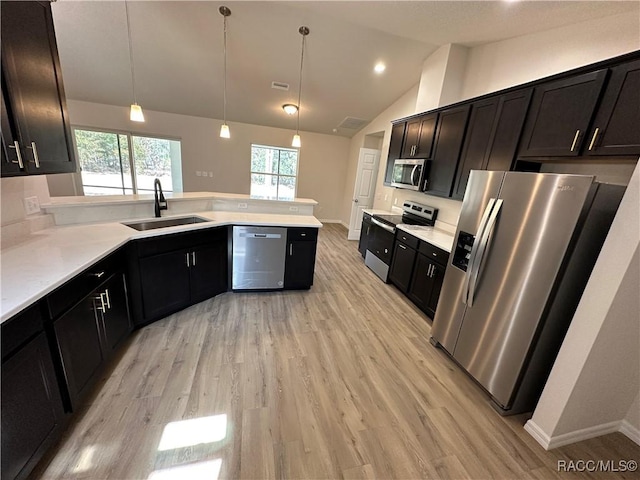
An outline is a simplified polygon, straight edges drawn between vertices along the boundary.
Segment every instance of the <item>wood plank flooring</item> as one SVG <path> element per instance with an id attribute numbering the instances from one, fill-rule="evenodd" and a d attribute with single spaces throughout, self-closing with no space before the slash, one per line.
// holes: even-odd
<path id="1" fill-rule="evenodd" d="M 621 434 L 613 434 L 546 452 L 524 430 L 525 416 L 502 418 L 492 410 L 480 389 L 439 350 L 429 344 L 429 320 L 391 285 L 385 285 L 365 267 L 354 242 L 347 242 L 344 227 L 326 224 L 320 231 L 314 287 L 309 292 L 227 293 L 136 331 L 82 409 L 75 416 L 60 443 L 34 472 L 33 478 L 60 479 L 197 479 L 344 478 L 543 479 L 566 478 L 638 478 L 636 473 L 558 473 L 558 460 L 639 460 L 640 448 Z M 201 425 L 212 415 L 222 428 L 207 426 L 183 435 L 162 435 L 168 425 Z M 163 442 L 168 438 L 175 443 L 168 448 Z"/>

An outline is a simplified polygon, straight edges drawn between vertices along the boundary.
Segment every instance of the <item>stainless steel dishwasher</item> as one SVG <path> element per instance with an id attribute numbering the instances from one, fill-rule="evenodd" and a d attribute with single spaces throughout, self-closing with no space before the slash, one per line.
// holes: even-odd
<path id="1" fill-rule="evenodd" d="M 284 274 L 285 266 L 287 229 L 278 227 L 233 226 L 233 233 L 232 290 L 282 289 L 284 285 Z"/>

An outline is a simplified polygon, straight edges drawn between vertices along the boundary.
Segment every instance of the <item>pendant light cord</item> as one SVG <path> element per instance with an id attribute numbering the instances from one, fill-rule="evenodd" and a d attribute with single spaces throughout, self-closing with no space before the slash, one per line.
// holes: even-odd
<path id="1" fill-rule="evenodd" d="M 128 38 L 129 49 L 130 61 L 131 79 L 132 83 L 133 96 L 134 104 L 138 104 L 137 103 L 135 84 L 134 64 L 133 55 L 133 51 L 131 37 L 131 32 L 129 15 L 128 4 L 126 0 L 125 1 L 125 7 L 127 24 Z"/>
<path id="2" fill-rule="evenodd" d="M 301 31 L 302 37 L 302 41 L 301 60 L 300 64 L 299 85 L 298 105 L 297 116 L 297 123 L 296 134 L 299 134 L 300 113 L 301 105 L 301 88 L 302 84 L 303 66 L 305 46 L 306 34 Z"/>
<path id="3" fill-rule="evenodd" d="M 226 126 L 226 110 L 227 100 L 226 96 L 227 84 L 227 17 L 228 16 L 224 15 L 224 35 L 223 48 L 224 56 L 223 69 L 224 73 L 223 90 L 223 122 Z"/>

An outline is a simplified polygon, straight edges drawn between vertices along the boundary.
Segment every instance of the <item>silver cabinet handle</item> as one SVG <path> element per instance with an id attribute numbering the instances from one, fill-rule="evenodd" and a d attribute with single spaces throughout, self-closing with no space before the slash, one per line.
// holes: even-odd
<path id="1" fill-rule="evenodd" d="M 192 266 L 196 266 L 196 255 L 194 250 L 192 253 Z"/>
<path id="2" fill-rule="evenodd" d="M 432 265 L 430 263 L 428 266 L 427 273 L 427 277 L 431 278 L 429 277 L 431 276 L 430 274 Z"/>
<path id="3" fill-rule="evenodd" d="M 406 250 L 407 247 L 402 244 L 399 243 L 398 246 L 403 249 Z"/>
<path id="4" fill-rule="evenodd" d="M 292 256 L 293 256 L 293 243 L 290 243 L 289 246 L 289 255 Z"/>
<path id="5" fill-rule="evenodd" d="M 21 153 L 20 146 L 18 141 L 14 141 L 14 145 L 12 147 L 10 144 L 9 148 L 12 148 L 16 150 L 17 160 L 18 161 L 12 161 L 12 163 L 18 163 L 20 169 L 24 169 L 24 165 Z"/>
<path id="6" fill-rule="evenodd" d="M 106 304 L 108 309 L 111 309 L 110 298 L 108 289 L 105 289 Z"/>
<path id="7" fill-rule="evenodd" d="M 100 293 L 98 296 L 94 297 L 95 299 L 100 301 L 100 305 L 96 306 L 96 309 L 104 313 L 106 311 L 104 298 L 103 293 Z"/>
<path id="8" fill-rule="evenodd" d="M 592 150 L 595 144 L 596 139 L 599 132 L 599 128 L 596 128 L 594 132 L 593 136 L 588 149 L 590 151 Z"/>
<path id="9" fill-rule="evenodd" d="M 39 155 L 38 157 L 37 148 L 35 142 L 32 141 L 30 147 L 26 147 L 32 149 L 34 158 L 33 162 L 34 161 L 36 168 L 40 168 Z"/>
<path id="10" fill-rule="evenodd" d="M 580 134 L 580 130 L 578 129 L 576 132 L 571 148 L 571 152 L 573 152 L 574 151 Z"/>
<path id="11" fill-rule="evenodd" d="M 188 253 L 187 251 L 186 256 L 186 266 L 189 267 L 190 267 L 189 251 Z"/>
<path id="12" fill-rule="evenodd" d="M 97 277 L 95 278 L 100 278 L 104 275 L 105 271 L 100 271 L 102 272 L 96 272 L 89 274 L 92 276 Z"/>

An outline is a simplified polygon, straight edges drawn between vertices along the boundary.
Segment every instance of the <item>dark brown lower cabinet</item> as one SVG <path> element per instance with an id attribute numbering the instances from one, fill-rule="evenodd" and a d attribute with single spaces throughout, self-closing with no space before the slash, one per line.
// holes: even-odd
<path id="1" fill-rule="evenodd" d="M 50 350 L 44 333 L 41 332 L 14 355 L 2 363 L 1 398 L 1 476 L 3 480 L 21 479 L 27 476 L 48 448 L 57 438 L 60 432 L 64 416 L 62 399 L 55 374 Z"/>
<path id="2" fill-rule="evenodd" d="M 284 289 L 309 289 L 313 284 L 317 243 L 318 228 L 287 228 L 287 250 L 285 262 L 284 285 Z"/>
<path id="3" fill-rule="evenodd" d="M 411 281 L 411 286 L 407 293 L 409 297 L 412 301 L 432 318 L 435 314 L 438 301 L 443 282 L 446 267 L 432 260 L 422 253 L 418 253 Z"/>

